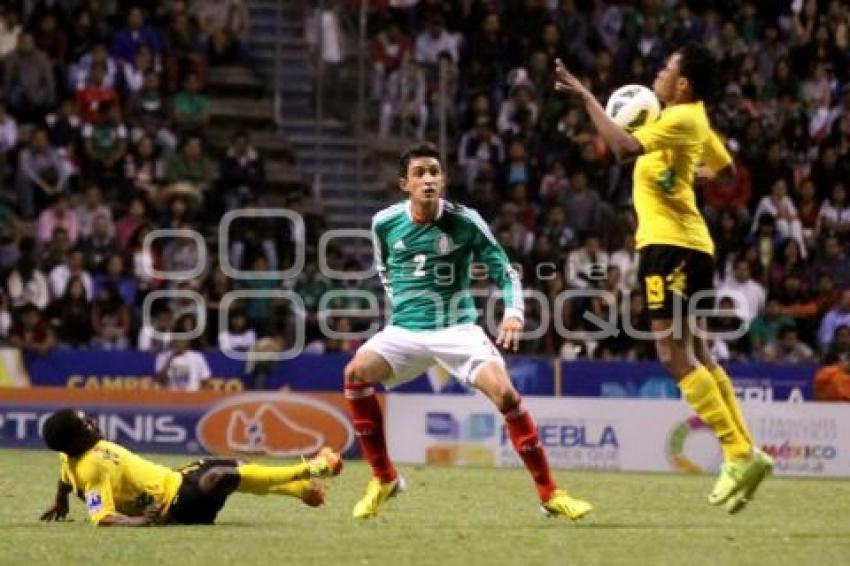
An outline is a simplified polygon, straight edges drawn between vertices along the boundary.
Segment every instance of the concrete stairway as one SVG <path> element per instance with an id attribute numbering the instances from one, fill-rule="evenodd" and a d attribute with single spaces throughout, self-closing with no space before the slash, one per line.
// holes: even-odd
<path id="1" fill-rule="evenodd" d="M 386 186 L 378 181 L 376 162 L 367 154 L 363 156 L 362 176 L 358 179 L 358 142 L 349 123 L 328 117 L 322 120 L 319 129 L 315 116 L 314 70 L 311 61 L 312 53 L 304 38 L 304 13 L 300 2 L 293 0 L 247 0 L 252 17 L 248 45 L 253 68 L 264 80 L 270 90 L 277 93 L 276 108 L 279 127 L 291 145 L 296 165 L 303 176 L 321 196 L 326 220 L 329 228 L 369 227 L 372 214 L 400 196 L 388 191 Z M 259 108 L 246 111 L 246 119 L 253 120 Z M 353 100 L 349 116 L 355 112 Z"/>

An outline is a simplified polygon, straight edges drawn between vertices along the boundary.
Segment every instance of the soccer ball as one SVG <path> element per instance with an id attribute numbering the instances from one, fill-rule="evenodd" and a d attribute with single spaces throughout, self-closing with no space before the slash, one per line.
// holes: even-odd
<path id="1" fill-rule="evenodd" d="M 642 85 L 633 84 L 623 86 L 616 90 L 609 98 L 605 110 L 608 116 L 612 118 L 615 122 L 629 132 L 633 131 L 646 123 L 656 120 L 660 113 L 660 104 L 653 91 Z"/>

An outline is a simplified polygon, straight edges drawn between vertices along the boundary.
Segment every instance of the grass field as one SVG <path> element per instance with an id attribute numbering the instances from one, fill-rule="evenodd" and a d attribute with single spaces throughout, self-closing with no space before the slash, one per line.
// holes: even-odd
<path id="1" fill-rule="evenodd" d="M 330 486 L 326 506 L 313 510 L 292 499 L 234 494 L 215 526 L 135 529 L 94 529 L 87 523 L 82 503 L 73 500 L 69 522 L 41 525 L 36 518 L 51 500 L 56 478 L 56 457 L 48 452 L 0 450 L 0 564 L 165 564 L 314 565 L 452 565 L 633 564 L 709 565 L 737 564 L 850 565 L 850 482 L 806 480 L 770 479 L 759 494 L 758 500 L 742 514 L 733 518 L 704 502 L 713 478 L 638 474 L 558 472 L 556 477 L 576 494 L 593 500 L 597 511 L 579 524 L 545 518 L 539 513 L 529 481 L 522 470 L 507 470 L 401 467 L 411 490 L 388 503 L 382 516 L 362 524 L 350 519 L 350 510 L 368 479 L 368 468 L 355 461 Z M 185 458 L 154 456 L 157 461 L 174 465 L 185 462 Z"/>

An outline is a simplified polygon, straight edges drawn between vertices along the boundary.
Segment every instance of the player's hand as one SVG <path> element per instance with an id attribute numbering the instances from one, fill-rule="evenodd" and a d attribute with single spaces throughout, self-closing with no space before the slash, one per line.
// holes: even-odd
<path id="1" fill-rule="evenodd" d="M 499 333 L 496 340 L 496 345 L 515 352 L 519 347 L 519 343 L 523 327 L 523 321 L 514 316 L 503 318 L 499 328 Z"/>
<path id="2" fill-rule="evenodd" d="M 162 524 L 165 520 L 161 513 L 163 506 L 159 504 L 153 503 L 145 508 L 143 512 L 143 516 L 148 520 L 149 524 L 155 525 L 158 524 Z"/>
<path id="3" fill-rule="evenodd" d="M 40 520 L 48 522 L 55 521 L 59 521 L 64 519 L 67 517 L 69 510 L 69 506 L 67 498 L 63 499 L 59 499 L 57 498 L 52 506 L 48 509 L 40 516 Z"/>
<path id="4" fill-rule="evenodd" d="M 561 92 L 577 94 L 583 97 L 588 93 L 587 89 L 583 83 L 568 70 L 561 59 L 557 58 L 555 62 L 555 90 Z"/>

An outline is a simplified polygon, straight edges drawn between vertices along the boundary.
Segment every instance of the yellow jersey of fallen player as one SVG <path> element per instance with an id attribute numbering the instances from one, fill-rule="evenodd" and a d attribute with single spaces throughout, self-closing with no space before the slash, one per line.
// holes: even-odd
<path id="1" fill-rule="evenodd" d="M 119 445 L 105 440 L 99 440 L 96 445 L 79 457 L 72 458 L 60 453 L 60 477 L 62 482 L 71 485 L 76 493 L 84 498 L 91 521 L 96 524 L 105 517 L 115 512 L 130 516 L 139 516 L 149 504 L 156 503 L 168 509 L 182 482 L 182 474 L 144 459 Z"/>
<path id="2" fill-rule="evenodd" d="M 635 163 L 633 182 L 633 199 L 638 221 L 636 239 L 637 249 L 653 244 L 673 245 L 696 250 L 714 255 L 714 244 L 705 221 L 698 208 L 693 185 L 697 169 L 702 163 L 717 173 L 733 161 L 717 134 L 711 128 L 702 102 L 673 105 L 665 109 L 657 121 L 644 125 L 633 134 L 645 150 Z"/>

